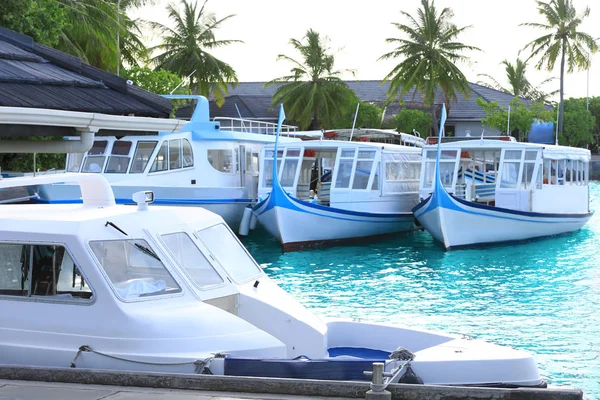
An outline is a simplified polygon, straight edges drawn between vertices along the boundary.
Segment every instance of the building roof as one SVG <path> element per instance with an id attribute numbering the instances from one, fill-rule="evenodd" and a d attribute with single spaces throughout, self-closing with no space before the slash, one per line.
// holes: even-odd
<path id="1" fill-rule="evenodd" d="M 155 117 L 169 117 L 171 110 L 171 101 L 129 84 L 126 80 L 108 72 L 84 63 L 78 58 L 40 44 L 36 43 L 29 37 L 4 28 L 0 27 L 0 106 L 56 109 L 73 111 L 94 112 L 117 115 L 129 115 Z"/>
<path id="2" fill-rule="evenodd" d="M 241 82 L 230 89 L 224 105 L 220 109 L 211 101 L 210 116 L 238 116 L 235 104 L 244 118 L 277 119 L 277 110 L 271 110 L 271 99 L 279 85 L 264 86 L 266 82 Z M 497 90 L 473 83 L 469 83 L 472 92 L 468 99 L 459 94 L 456 103 L 451 106 L 447 121 L 479 121 L 487 115 L 484 111 L 475 100 L 479 97 L 488 102 L 495 101 L 502 106 L 506 106 L 513 100 L 514 96 Z M 361 101 L 382 104 L 387 100 L 387 91 L 389 87 L 389 82 L 382 83 L 381 81 L 368 80 L 364 81 L 345 81 L 348 85 L 357 95 Z M 423 99 L 419 92 L 414 96 L 412 92 L 402 96 L 405 105 L 411 104 L 415 106 L 422 105 Z M 400 105 L 397 101 L 388 106 L 386 114 L 391 115 L 398 113 L 400 109 Z M 438 89 L 436 93 L 435 104 L 442 104 L 444 99 L 442 91 Z"/>

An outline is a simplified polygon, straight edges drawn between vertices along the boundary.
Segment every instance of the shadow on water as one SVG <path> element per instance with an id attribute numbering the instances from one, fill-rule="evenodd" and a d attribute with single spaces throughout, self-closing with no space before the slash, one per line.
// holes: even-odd
<path id="1" fill-rule="evenodd" d="M 600 398 L 600 340 L 600 318 L 597 312 L 600 308 L 600 270 L 597 266 L 596 254 L 600 246 L 600 217 L 597 213 L 583 229 L 571 234 L 527 242 L 456 250 L 446 252 L 425 232 L 416 232 L 362 245 L 343 246 L 282 254 L 278 243 L 260 228 L 243 240 L 249 250 L 269 275 L 304 305 L 325 316 L 350 318 L 401 324 L 481 338 L 534 352 L 543 375 L 553 384 L 580 387 L 588 398 Z M 592 183 L 592 208 L 600 209 L 600 184 Z"/>

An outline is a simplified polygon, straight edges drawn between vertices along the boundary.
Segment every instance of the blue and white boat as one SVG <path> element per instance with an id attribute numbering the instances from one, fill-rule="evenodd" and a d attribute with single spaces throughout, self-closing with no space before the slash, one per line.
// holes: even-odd
<path id="1" fill-rule="evenodd" d="M 420 166 L 420 148 L 415 147 L 366 142 L 352 142 L 332 140 L 311 140 L 294 143 L 281 143 L 263 148 L 259 180 L 259 202 L 254 208 L 254 215 L 270 234 L 279 240 L 284 251 L 288 251 L 321 244 L 340 242 L 393 233 L 410 231 L 416 229 L 411 210 L 418 201 L 418 181 Z M 277 170 L 273 169 L 275 153 L 277 161 Z"/>
<path id="2" fill-rule="evenodd" d="M 438 138 L 436 145 L 428 145 L 423 148 L 423 161 L 419 190 L 421 202 L 413 209 L 415 218 L 429 233 L 447 249 L 464 246 L 524 240 L 567 233 L 580 229 L 594 214 L 590 211 L 589 166 L 591 155 L 589 150 L 571 147 L 517 142 L 511 137 L 507 136 L 500 139 L 480 139 L 446 142 Z"/>
<path id="3" fill-rule="evenodd" d="M 210 120 L 208 100 L 201 96 L 195 96 L 197 103 L 195 111 L 190 121 L 179 131 L 154 134 L 134 134 L 123 132 L 123 136 L 103 136 L 103 131 L 97 132 L 92 148 L 85 153 L 72 153 L 67 155 L 66 171 L 72 173 L 97 173 L 103 175 L 112 186 L 118 204 L 132 204 L 131 195 L 140 190 L 154 191 L 156 204 L 171 205 L 202 206 L 220 215 L 236 231 L 247 206 L 255 204 L 257 197 L 259 153 L 264 145 L 275 141 L 275 123 L 229 118 Z M 36 196 L 37 201 L 44 203 L 81 203 L 81 192 L 77 185 L 70 183 L 42 185 L 29 188 L 30 194 Z M 283 125 L 281 143 L 300 142 L 299 138 L 294 138 L 296 127 Z M 304 132 L 303 135 L 312 134 L 316 132 Z"/>

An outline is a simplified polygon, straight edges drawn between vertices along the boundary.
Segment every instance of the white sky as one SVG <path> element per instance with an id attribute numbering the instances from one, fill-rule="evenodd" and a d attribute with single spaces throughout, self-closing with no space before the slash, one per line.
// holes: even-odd
<path id="1" fill-rule="evenodd" d="M 335 56 L 335 70 L 354 69 L 358 80 L 382 80 L 398 61 L 377 61 L 380 56 L 393 50 L 394 46 L 386 43 L 384 39 L 404 37 L 391 22 L 405 23 L 409 22 L 399 13 L 403 10 L 416 17 L 416 11 L 420 5 L 420 0 L 373 0 L 367 1 L 347 0 L 302 0 L 295 2 L 284 0 L 208 0 L 207 9 L 219 18 L 234 14 L 216 33 L 217 40 L 235 39 L 244 41 L 213 51 L 214 55 L 231 65 L 236 72 L 240 82 L 266 81 L 287 75 L 291 67 L 290 63 L 275 60 L 280 53 L 301 61 L 301 57 L 289 43 L 291 38 L 301 40 L 308 29 L 313 29 L 330 39 L 330 46 Z M 535 0 L 436 0 L 436 8 L 450 7 L 454 12 L 453 22 L 459 27 L 473 25 L 457 39 L 464 44 L 478 47 L 483 51 L 470 53 L 472 63 L 460 67 L 471 83 L 482 79 L 476 75 L 484 73 L 491 75 L 504 86 L 508 86 L 504 69 L 500 64 L 504 59 L 514 63 L 520 50 L 529 42 L 543 34 L 541 30 L 518 26 L 524 22 L 546 23 L 538 13 Z M 583 22 L 580 29 L 596 38 L 600 37 L 600 5 L 595 7 L 591 0 L 572 0 L 579 13 L 589 4 L 592 13 Z M 565 84 L 565 97 L 585 97 L 588 84 L 587 70 L 566 75 Z M 131 17 L 139 17 L 169 25 L 166 9 L 169 0 L 156 0 L 156 5 L 145 7 L 133 13 Z M 596 54 L 592 59 L 592 67 L 589 73 L 589 96 L 600 96 L 600 55 Z M 553 73 L 535 70 L 531 61 L 527 76 L 534 85 L 551 76 L 559 77 L 559 62 Z M 560 88 L 557 79 L 543 88 L 549 92 Z M 170 0 L 177 5 L 180 0 Z M 350 74 L 343 79 L 353 79 Z M 523 53 L 523 59 L 530 54 Z"/>

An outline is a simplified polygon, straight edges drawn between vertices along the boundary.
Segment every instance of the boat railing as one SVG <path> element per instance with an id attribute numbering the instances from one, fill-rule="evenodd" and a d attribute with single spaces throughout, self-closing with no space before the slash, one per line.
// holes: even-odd
<path id="1" fill-rule="evenodd" d="M 227 130 L 237 132 L 243 132 L 259 134 L 275 135 L 277 131 L 277 123 L 238 118 L 224 117 L 216 117 L 212 120 L 219 122 L 222 130 Z M 287 125 L 282 125 L 281 128 L 280 134 L 286 136 L 292 136 L 297 130 L 297 126 Z"/>
<path id="2" fill-rule="evenodd" d="M 495 191 L 496 183 L 483 183 L 479 184 L 473 183 L 473 201 L 482 202 L 489 202 L 495 200 Z"/>
<path id="3" fill-rule="evenodd" d="M 461 199 L 465 199 L 466 197 L 466 184 L 462 183 L 464 184 L 456 184 L 455 189 L 454 196 Z"/>

